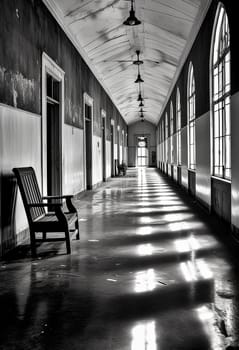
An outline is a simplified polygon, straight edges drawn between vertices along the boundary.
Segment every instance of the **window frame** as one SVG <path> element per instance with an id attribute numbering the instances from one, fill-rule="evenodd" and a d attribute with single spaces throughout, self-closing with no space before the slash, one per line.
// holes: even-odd
<path id="1" fill-rule="evenodd" d="M 164 147 L 165 139 L 165 132 L 164 125 L 164 121 L 162 118 L 161 129 L 162 137 L 161 141 L 162 147 L 162 161 L 165 162 L 165 145 Z"/>
<path id="2" fill-rule="evenodd" d="M 174 115 L 173 104 L 171 100 L 170 107 L 170 161 L 172 165 L 174 162 L 174 147 L 173 142 L 174 126 Z"/>
<path id="3" fill-rule="evenodd" d="M 187 122 L 188 132 L 188 169 L 194 171 L 196 171 L 196 98 L 195 83 L 194 70 L 192 62 L 190 62 L 188 72 L 188 76 L 187 97 L 187 118 L 188 124 Z"/>
<path id="4" fill-rule="evenodd" d="M 231 61 L 230 38 L 230 31 L 227 13 L 223 4 L 219 3 L 214 23 L 211 47 L 210 70 L 211 88 L 211 129 L 212 133 L 211 138 L 211 153 L 212 157 L 211 172 L 213 176 L 231 181 Z"/>
<path id="5" fill-rule="evenodd" d="M 182 152 L 181 151 L 181 113 L 181 99 L 180 92 L 179 88 L 177 88 L 176 99 L 176 130 L 177 148 L 177 165 L 180 166 L 182 162 L 181 157 Z"/>
<path id="6" fill-rule="evenodd" d="M 168 135 L 169 137 L 168 128 L 168 113 L 166 113 L 165 116 L 165 162 L 169 163 L 168 162 Z"/>

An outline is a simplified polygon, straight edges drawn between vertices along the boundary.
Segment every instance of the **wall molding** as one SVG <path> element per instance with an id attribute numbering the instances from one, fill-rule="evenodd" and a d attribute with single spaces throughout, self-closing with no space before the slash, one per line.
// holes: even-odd
<path id="1" fill-rule="evenodd" d="M 90 108 L 91 106 L 91 185 L 93 188 L 93 176 L 94 172 L 93 165 L 93 135 L 94 128 L 93 130 L 94 116 L 94 102 L 93 98 L 87 93 L 85 91 L 83 94 L 83 124 L 84 128 L 83 129 L 84 131 L 83 136 L 84 158 L 84 187 L 87 191 L 87 177 L 86 158 L 86 112 L 85 107 L 87 104 Z"/>
<path id="2" fill-rule="evenodd" d="M 42 191 L 43 195 L 47 195 L 47 80 L 47 74 L 51 75 L 54 78 L 60 83 L 60 106 L 59 115 L 61 128 L 60 132 L 61 144 L 61 170 L 62 180 L 61 184 L 62 188 L 62 192 L 64 192 L 65 177 L 64 164 L 64 131 L 65 101 L 65 94 L 64 81 L 65 73 L 44 51 L 42 54 L 42 128 L 41 132 L 42 142 Z"/>
<path id="3" fill-rule="evenodd" d="M 29 115 L 29 117 L 40 118 L 41 118 L 41 114 L 37 114 L 26 110 L 11 106 L 6 104 L 0 103 L 0 109 L 2 108 L 7 109 L 11 111 L 14 111 L 25 115 Z"/>

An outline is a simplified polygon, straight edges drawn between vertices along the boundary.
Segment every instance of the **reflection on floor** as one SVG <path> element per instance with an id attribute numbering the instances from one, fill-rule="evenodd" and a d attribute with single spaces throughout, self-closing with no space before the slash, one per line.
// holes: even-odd
<path id="1" fill-rule="evenodd" d="M 90 350 L 196 350 L 236 348 L 239 344 L 239 325 L 238 294 L 239 278 L 238 269 L 226 245 L 216 236 L 221 226 L 210 225 L 207 215 L 197 209 L 192 199 L 184 194 L 154 169 L 130 169 L 126 176 L 112 179 L 103 186 L 76 199 L 80 217 L 81 241 L 72 240 L 73 252 L 71 256 L 65 255 L 65 245 L 60 243 L 44 244 L 39 248 L 40 256 L 36 261 L 31 259 L 29 253 L 20 258 L 16 258 L 0 263 L 0 302 L 1 318 L 0 349 L 47 350 L 77 349 Z"/>

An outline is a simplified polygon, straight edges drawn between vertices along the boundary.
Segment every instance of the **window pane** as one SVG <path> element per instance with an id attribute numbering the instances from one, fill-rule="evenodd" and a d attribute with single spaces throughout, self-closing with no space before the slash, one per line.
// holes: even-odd
<path id="1" fill-rule="evenodd" d="M 214 113 L 214 137 L 219 137 L 220 133 L 219 132 L 219 114 L 217 110 L 215 110 Z"/>
<path id="2" fill-rule="evenodd" d="M 218 68 L 219 68 L 218 84 L 218 97 L 219 99 L 222 95 L 223 82 L 222 79 L 222 63 L 220 63 Z"/>
<path id="3" fill-rule="evenodd" d="M 230 106 L 230 97 L 227 97 L 225 101 L 225 135 L 230 135 L 231 133 L 231 123 Z"/>
<path id="4" fill-rule="evenodd" d="M 218 175 L 220 175 L 219 171 L 219 167 L 218 166 L 214 166 L 214 175 L 220 176 Z"/>
<path id="5" fill-rule="evenodd" d="M 217 138 L 218 139 L 214 139 L 214 164 L 215 166 L 219 166 L 220 165 L 219 156 L 219 139 Z"/>
<path id="6" fill-rule="evenodd" d="M 231 179 L 231 169 L 225 169 L 225 175 L 224 173 L 225 178 Z"/>
<path id="7" fill-rule="evenodd" d="M 230 53 L 228 53 L 225 58 L 225 92 L 231 91 L 230 90 Z"/>
<path id="8" fill-rule="evenodd" d="M 217 66 L 214 70 L 214 82 L 213 80 L 214 88 L 214 100 L 217 100 L 218 98 L 218 68 Z"/>
<path id="9" fill-rule="evenodd" d="M 221 136 L 219 139 L 219 163 L 221 167 L 224 165 L 223 158 L 223 139 Z"/>
<path id="10" fill-rule="evenodd" d="M 227 168 L 227 169 L 231 168 L 231 138 L 230 136 L 226 136 L 225 139 L 225 147 L 226 151 L 224 152 L 226 152 L 225 157 L 226 158 L 225 161 L 225 168 Z"/>

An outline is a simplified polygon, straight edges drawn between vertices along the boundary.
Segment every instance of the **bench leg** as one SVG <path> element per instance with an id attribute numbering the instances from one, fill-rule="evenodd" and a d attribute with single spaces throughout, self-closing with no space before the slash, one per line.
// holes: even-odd
<path id="1" fill-rule="evenodd" d="M 37 256 L 36 247 L 35 233 L 34 231 L 30 230 L 30 237 L 31 253 L 32 257 L 36 258 L 35 257 Z"/>
<path id="2" fill-rule="evenodd" d="M 75 228 L 77 231 L 76 239 L 79 240 L 80 238 L 79 230 L 79 226 L 78 217 L 75 223 Z"/>
<path id="3" fill-rule="evenodd" d="M 42 232 L 42 239 L 45 240 L 46 240 L 46 232 Z"/>
<path id="4" fill-rule="evenodd" d="M 65 231 L 66 246 L 67 254 L 71 254 L 71 250 L 70 239 L 69 231 L 68 227 Z"/>

